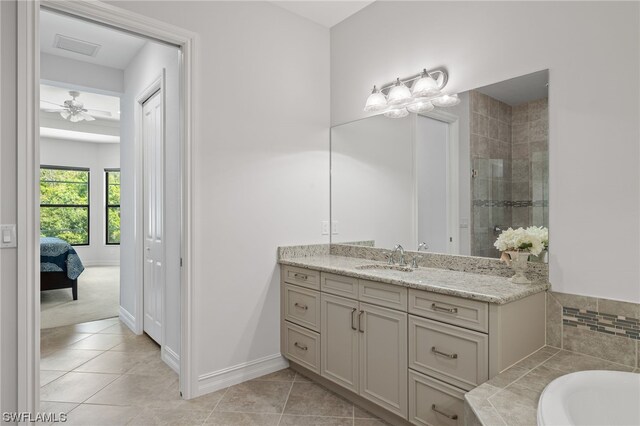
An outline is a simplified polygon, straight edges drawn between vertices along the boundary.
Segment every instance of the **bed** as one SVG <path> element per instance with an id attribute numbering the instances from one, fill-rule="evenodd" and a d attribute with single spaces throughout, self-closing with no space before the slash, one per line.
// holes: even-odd
<path id="1" fill-rule="evenodd" d="M 41 291 L 70 288 L 72 292 L 73 301 L 78 299 L 77 284 L 77 279 L 84 270 L 84 266 L 74 248 L 68 243 L 62 239 L 49 237 L 40 237 L 41 276 Z"/>

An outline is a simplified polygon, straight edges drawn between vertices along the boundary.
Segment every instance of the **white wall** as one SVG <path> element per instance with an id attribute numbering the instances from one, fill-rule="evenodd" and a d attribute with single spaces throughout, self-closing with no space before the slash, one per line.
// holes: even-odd
<path id="1" fill-rule="evenodd" d="M 339 235 L 332 235 L 332 242 L 341 242 L 374 240 L 376 247 L 390 248 L 400 243 L 406 250 L 417 248 L 417 235 L 415 223 L 416 191 L 414 172 L 414 146 L 415 116 L 394 120 L 380 115 L 331 128 L 331 199 L 332 221 L 337 221 Z"/>
<path id="2" fill-rule="evenodd" d="M 63 84 L 77 90 L 85 89 L 90 91 L 110 94 L 122 92 L 124 85 L 123 81 L 124 75 L 123 70 L 113 68 L 57 56 L 45 53 L 40 55 L 41 80 L 52 82 L 57 85 Z"/>
<path id="3" fill-rule="evenodd" d="M 329 59 L 329 37 L 328 30 L 266 2 L 118 2 L 113 5 L 165 21 L 197 33 L 194 111 L 196 115 L 195 141 L 193 149 L 194 248 L 195 372 L 200 377 L 199 392 L 209 391 L 221 384 L 212 373 L 253 361 L 279 358 L 279 271 L 276 261 L 276 248 L 280 245 L 328 242 L 328 237 L 321 235 L 321 220 L 328 220 Z M 232 369 L 232 375 L 243 371 Z"/>
<path id="4" fill-rule="evenodd" d="M 331 29 L 331 120 L 334 125 L 364 117 L 362 109 L 372 84 L 383 84 L 426 68 L 446 66 L 450 75 L 449 90 L 459 92 L 548 68 L 550 72 L 549 106 L 550 120 L 550 223 L 551 241 L 550 280 L 555 291 L 640 302 L 640 226 L 639 126 L 639 4 L 634 2 L 376 2 Z M 606 78 L 602 90 L 594 90 L 593 81 L 601 81 L 601 70 L 613 77 Z"/>
<path id="5" fill-rule="evenodd" d="M 85 266 L 93 266 L 116 265 L 120 264 L 120 249 L 118 245 L 106 245 L 105 226 L 105 179 L 104 170 L 108 168 L 120 168 L 120 149 L 119 144 L 103 143 L 94 143 L 41 138 L 40 143 L 40 159 L 41 165 L 90 168 L 90 244 L 86 246 L 74 246 Z"/>
<path id="6" fill-rule="evenodd" d="M 164 241 L 166 253 L 165 266 L 164 324 L 166 328 L 166 340 L 162 342 L 164 347 L 179 356 L 180 352 L 180 183 L 179 106 L 179 84 L 178 49 L 149 41 L 138 53 L 124 71 L 124 91 L 121 101 L 121 197 L 122 201 L 121 216 L 121 305 L 132 317 L 142 319 L 142 313 L 136 311 L 136 290 L 140 282 L 135 273 L 135 262 L 139 257 L 135 248 L 136 216 L 142 214 L 142 205 L 136 213 L 136 162 L 137 156 L 135 143 L 136 135 L 135 119 L 137 99 L 165 70 L 165 170 L 165 225 Z M 140 239 L 143 234 L 138 230 Z"/>

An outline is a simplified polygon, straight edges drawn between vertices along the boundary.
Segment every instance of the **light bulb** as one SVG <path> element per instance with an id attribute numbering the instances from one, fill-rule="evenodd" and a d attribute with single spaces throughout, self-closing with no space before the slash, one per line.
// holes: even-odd
<path id="1" fill-rule="evenodd" d="M 412 93 L 413 97 L 429 97 L 434 96 L 440 93 L 437 81 L 430 76 L 425 69 L 422 74 L 422 75 L 414 84 L 412 88 Z"/>
<path id="2" fill-rule="evenodd" d="M 364 110 L 366 112 L 377 112 L 387 108 L 387 100 L 384 94 L 378 90 L 375 84 L 371 93 L 367 99 Z"/>
<path id="3" fill-rule="evenodd" d="M 391 109 L 384 113 L 385 116 L 391 118 L 402 118 L 407 117 L 409 113 L 406 108 L 393 108 L 395 109 Z"/>
<path id="4" fill-rule="evenodd" d="M 388 105 L 400 105 L 405 103 L 411 100 L 412 95 L 410 89 L 402 82 L 398 78 L 395 84 L 390 90 L 388 96 Z"/>
<path id="5" fill-rule="evenodd" d="M 408 106 L 407 105 L 407 110 L 412 113 L 425 113 L 431 111 L 435 108 L 431 101 L 424 99 L 418 99 L 418 102 L 412 104 Z"/>
<path id="6" fill-rule="evenodd" d="M 82 121 L 83 119 L 84 118 L 77 114 L 72 114 L 70 117 L 70 121 L 75 123 L 76 122 Z"/>
<path id="7" fill-rule="evenodd" d="M 431 101 L 435 106 L 440 107 L 451 107 L 459 104 L 460 100 L 457 94 L 449 95 L 446 95 L 446 94 L 432 100 Z"/>
<path id="8" fill-rule="evenodd" d="M 68 119 L 71 114 L 66 110 L 62 110 L 64 111 L 60 111 L 60 114 L 62 118 L 67 119 Z"/>

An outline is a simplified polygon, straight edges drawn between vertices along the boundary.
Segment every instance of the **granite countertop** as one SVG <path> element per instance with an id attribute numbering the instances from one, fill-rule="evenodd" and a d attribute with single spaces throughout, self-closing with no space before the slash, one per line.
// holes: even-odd
<path id="1" fill-rule="evenodd" d="M 545 346 L 533 354 L 469 392 L 465 396 L 464 424 L 471 426 L 494 426 L 498 425 L 509 426 L 537 426 L 537 407 L 540 396 L 545 387 L 553 380 L 563 375 L 575 372 L 589 370 L 601 370 L 632 371 L 639 373 L 640 369 L 581 354 L 552 347 Z"/>
<path id="2" fill-rule="evenodd" d="M 279 259 L 280 264 L 305 268 L 344 275 L 362 279 L 366 279 L 449 295 L 498 304 L 504 304 L 547 290 L 551 286 L 546 282 L 539 282 L 528 284 L 513 284 L 508 278 L 432 268 L 421 267 L 410 272 L 378 269 L 357 269 L 358 266 L 376 264 L 385 265 L 385 263 L 359 258 L 330 255 L 316 255 L 314 256 L 283 258 Z"/>

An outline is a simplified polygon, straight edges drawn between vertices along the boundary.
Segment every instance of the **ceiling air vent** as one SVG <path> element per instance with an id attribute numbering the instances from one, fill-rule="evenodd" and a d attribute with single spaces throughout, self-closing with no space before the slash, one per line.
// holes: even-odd
<path id="1" fill-rule="evenodd" d="M 95 57 L 97 53 L 101 46 L 97 44 L 91 43 L 66 36 L 60 34 L 56 34 L 54 41 L 54 47 L 57 48 L 87 56 Z"/>

